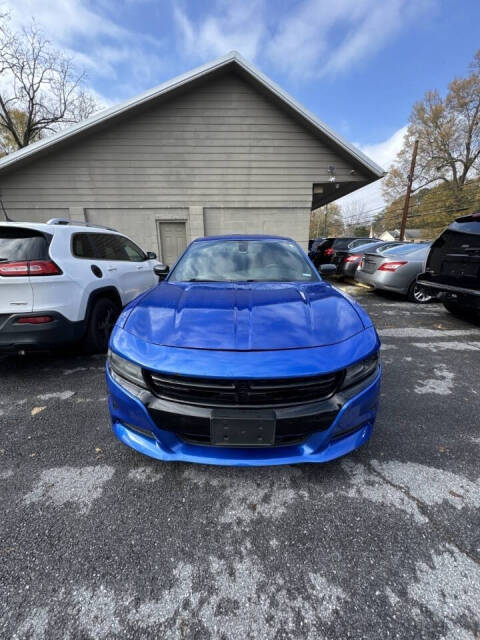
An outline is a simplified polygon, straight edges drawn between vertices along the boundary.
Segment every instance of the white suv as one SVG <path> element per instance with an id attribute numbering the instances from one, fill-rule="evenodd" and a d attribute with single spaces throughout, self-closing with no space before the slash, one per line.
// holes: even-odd
<path id="1" fill-rule="evenodd" d="M 47 223 L 0 222 L 0 352 L 23 352 L 30 349 L 51 347 L 64 343 L 83 340 L 85 351 L 102 352 L 106 350 L 110 333 L 118 315 L 125 304 L 159 282 L 153 270 L 157 263 L 155 253 L 146 253 L 130 239 L 111 229 L 54 218 Z"/>

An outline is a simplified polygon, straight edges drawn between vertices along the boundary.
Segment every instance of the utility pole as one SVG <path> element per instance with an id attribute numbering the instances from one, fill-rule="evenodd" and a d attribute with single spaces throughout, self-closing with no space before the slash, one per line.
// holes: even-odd
<path id="1" fill-rule="evenodd" d="M 415 141 L 412 156 L 409 175 L 408 176 L 407 188 L 404 205 L 399 240 L 404 241 L 405 232 L 408 213 L 410 198 L 412 187 L 413 180 L 417 154 L 418 148 L 418 139 Z"/>
<path id="2" fill-rule="evenodd" d="M 328 204 L 326 204 L 325 207 L 324 227 L 324 237 L 327 237 L 327 224 L 328 208 Z"/>

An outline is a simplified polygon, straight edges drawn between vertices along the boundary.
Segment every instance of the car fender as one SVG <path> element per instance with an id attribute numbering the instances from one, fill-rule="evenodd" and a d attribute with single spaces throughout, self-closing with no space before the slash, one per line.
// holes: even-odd
<path id="1" fill-rule="evenodd" d="M 81 317 L 79 319 L 85 320 L 86 323 L 90 316 L 91 311 L 96 300 L 100 298 L 106 297 L 111 299 L 119 306 L 120 310 L 123 306 L 122 298 L 116 286 L 110 284 L 105 286 L 97 287 L 90 286 L 84 290 L 80 309 L 81 313 Z"/>

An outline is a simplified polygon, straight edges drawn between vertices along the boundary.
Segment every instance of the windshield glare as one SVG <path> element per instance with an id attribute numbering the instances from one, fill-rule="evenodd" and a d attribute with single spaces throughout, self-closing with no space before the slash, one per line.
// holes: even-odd
<path id="1" fill-rule="evenodd" d="M 317 281 L 318 277 L 295 243 L 287 240 L 275 240 L 216 240 L 193 243 L 174 269 L 168 279 L 171 282 L 193 281 L 202 282 L 268 282 Z"/>

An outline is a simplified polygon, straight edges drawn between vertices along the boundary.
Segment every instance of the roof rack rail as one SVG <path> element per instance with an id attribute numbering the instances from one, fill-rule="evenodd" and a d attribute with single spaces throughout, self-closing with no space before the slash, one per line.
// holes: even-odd
<path id="1" fill-rule="evenodd" d="M 47 221 L 47 224 L 56 225 L 70 225 L 83 226 L 91 228 L 97 228 L 117 232 L 117 230 L 113 228 L 102 225 L 94 224 L 89 223 L 84 221 L 67 219 L 65 218 L 52 218 Z"/>

